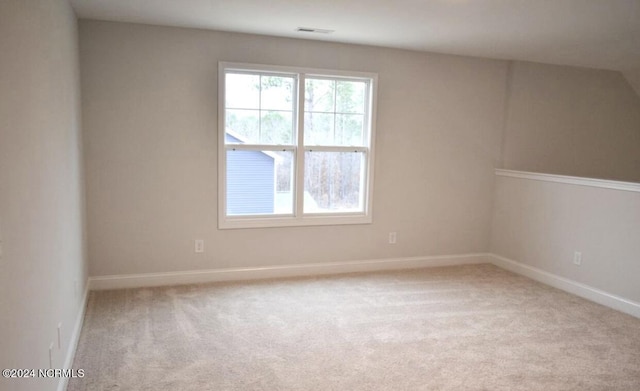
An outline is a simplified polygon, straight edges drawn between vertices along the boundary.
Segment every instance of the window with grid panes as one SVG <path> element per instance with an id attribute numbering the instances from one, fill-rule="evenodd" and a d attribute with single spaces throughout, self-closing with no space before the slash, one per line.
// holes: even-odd
<path id="1" fill-rule="evenodd" d="M 304 69 L 247 64 L 220 63 L 219 76 L 219 228 L 237 228 L 370 223 L 372 219 L 373 160 L 375 89 L 376 75 L 368 73 Z"/>

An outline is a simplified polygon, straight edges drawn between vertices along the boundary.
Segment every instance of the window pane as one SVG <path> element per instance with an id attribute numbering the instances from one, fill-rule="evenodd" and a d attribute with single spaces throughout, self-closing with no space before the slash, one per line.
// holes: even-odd
<path id="1" fill-rule="evenodd" d="M 365 141 L 363 135 L 363 114 L 336 114 L 336 124 L 335 139 L 334 141 L 335 145 L 346 146 L 365 146 Z"/>
<path id="2" fill-rule="evenodd" d="M 304 213 L 311 213 L 364 212 L 363 193 L 365 158 L 364 153 L 358 152 L 332 152 L 306 151 L 305 156 Z"/>
<path id="3" fill-rule="evenodd" d="M 285 111 L 261 111 L 260 143 L 265 144 L 285 144 L 289 145 L 293 143 L 293 113 Z"/>
<path id="4" fill-rule="evenodd" d="M 266 110 L 278 110 L 293 111 L 293 103 L 294 79 L 291 77 L 269 76 L 262 76 L 261 79 L 262 83 L 261 94 L 261 109 Z"/>
<path id="5" fill-rule="evenodd" d="M 227 215 L 254 215 L 293 214 L 293 152 L 289 151 L 276 152 L 264 151 L 228 150 L 226 171 L 227 191 L 226 197 L 227 209 Z"/>
<path id="6" fill-rule="evenodd" d="M 225 111 L 226 133 L 225 140 L 227 144 L 234 143 L 259 143 L 260 132 L 259 125 L 259 110 L 234 110 L 228 109 Z"/>
<path id="7" fill-rule="evenodd" d="M 337 81 L 336 106 L 336 112 L 343 113 L 356 113 L 363 114 L 365 111 L 365 100 L 366 82 Z"/>
<path id="8" fill-rule="evenodd" d="M 305 123 L 304 132 L 304 141 L 306 145 L 332 145 L 334 136 L 334 114 L 318 113 L 306 112 L 304 118 Z"/>
<path id="9" fill-rule="evenodd" d="M 305 79 L 305 111 L 328 112 L 333 112 L 335 109 L 334 100 L 335 90 L 335 81 L 331 80 L 313 79 Z"/>
<path id="10" fill-rule="evenodd" d="M 260 95 L 260 75 L 254 75 L 227 73 L 225 81 L 225 92 L 226 98 L 225 100 L 226 108 L 234 108 L 259 109 Z"/>

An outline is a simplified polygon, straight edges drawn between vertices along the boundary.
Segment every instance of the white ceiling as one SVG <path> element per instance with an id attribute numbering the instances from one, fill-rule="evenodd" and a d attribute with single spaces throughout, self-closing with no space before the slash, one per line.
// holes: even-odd
<path id="1" fill-rule="evenodd" d="M 623 71 L 640 68 L 640 0 L 227 0 L 70 0 L 80 18 L 199 28 L 372 45 L 445 53 L 504 59 L 512 59 L 617 70 Z M 329 35 L 296 32 L 297 26 L 336 30 Z"/>

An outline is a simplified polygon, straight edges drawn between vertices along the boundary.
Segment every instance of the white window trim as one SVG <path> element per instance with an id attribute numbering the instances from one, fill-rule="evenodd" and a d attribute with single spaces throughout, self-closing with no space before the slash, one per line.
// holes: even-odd
<path id="1" fill-rule="evenodd" d="M 219 62 L 218 77 L 218 215 L 218 229 L 260 228 L 275 227 L 308 226 L 357 224 L 372 224 L 374 169 L 375 161 L 374 157 L 376 118 L 377 84 L 378 75 L 374 73 L 267 65 L 226 62 Z M 293 147 L 288 146 L 284 148 L 295 150 L 295 159 L 294 215 L 226 216 L 226 159 L 225 136 L 225 71 L 234 69 L 249 71 L 270 72 L 284 74 L 298 74 L 298 97 L 304 96 L 304 82 L 305 76 L 369 80 L 368 115 L 366 119 L 370 125 L 369 146 L 355 149 L 368 150 L 367 165 L 365 169 L 365 181 L 364 212 L 331 214 L 327 213 L 317 214 L 304 214 L 301 200 L 304 195 L 304 170 L 298 168 L 304 167 L 304 153 L 303 132 L 296 128 L 297 142 Z M 298 98 L 298 104 L 294 112 L 298 116 L 296 126 L 304 126 L 304 99 Z M 281 150 L 283 146 L 269 145 L 265 150 Z M 344 148 L 343 147 L 313 147 L 317 150 Z"/>

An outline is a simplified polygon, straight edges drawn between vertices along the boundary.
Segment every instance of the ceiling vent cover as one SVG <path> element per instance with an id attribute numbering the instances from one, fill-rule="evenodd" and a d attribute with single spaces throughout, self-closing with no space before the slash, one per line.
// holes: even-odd
<path id="1" fill-rule="evenodd" d="M 334 32 L 334 30 L 324 29 L 315 28 L 303 27 L 299 27 L 295 30 L 298 32 L 313 33 L 325 34 L 329 34 Z"/>

